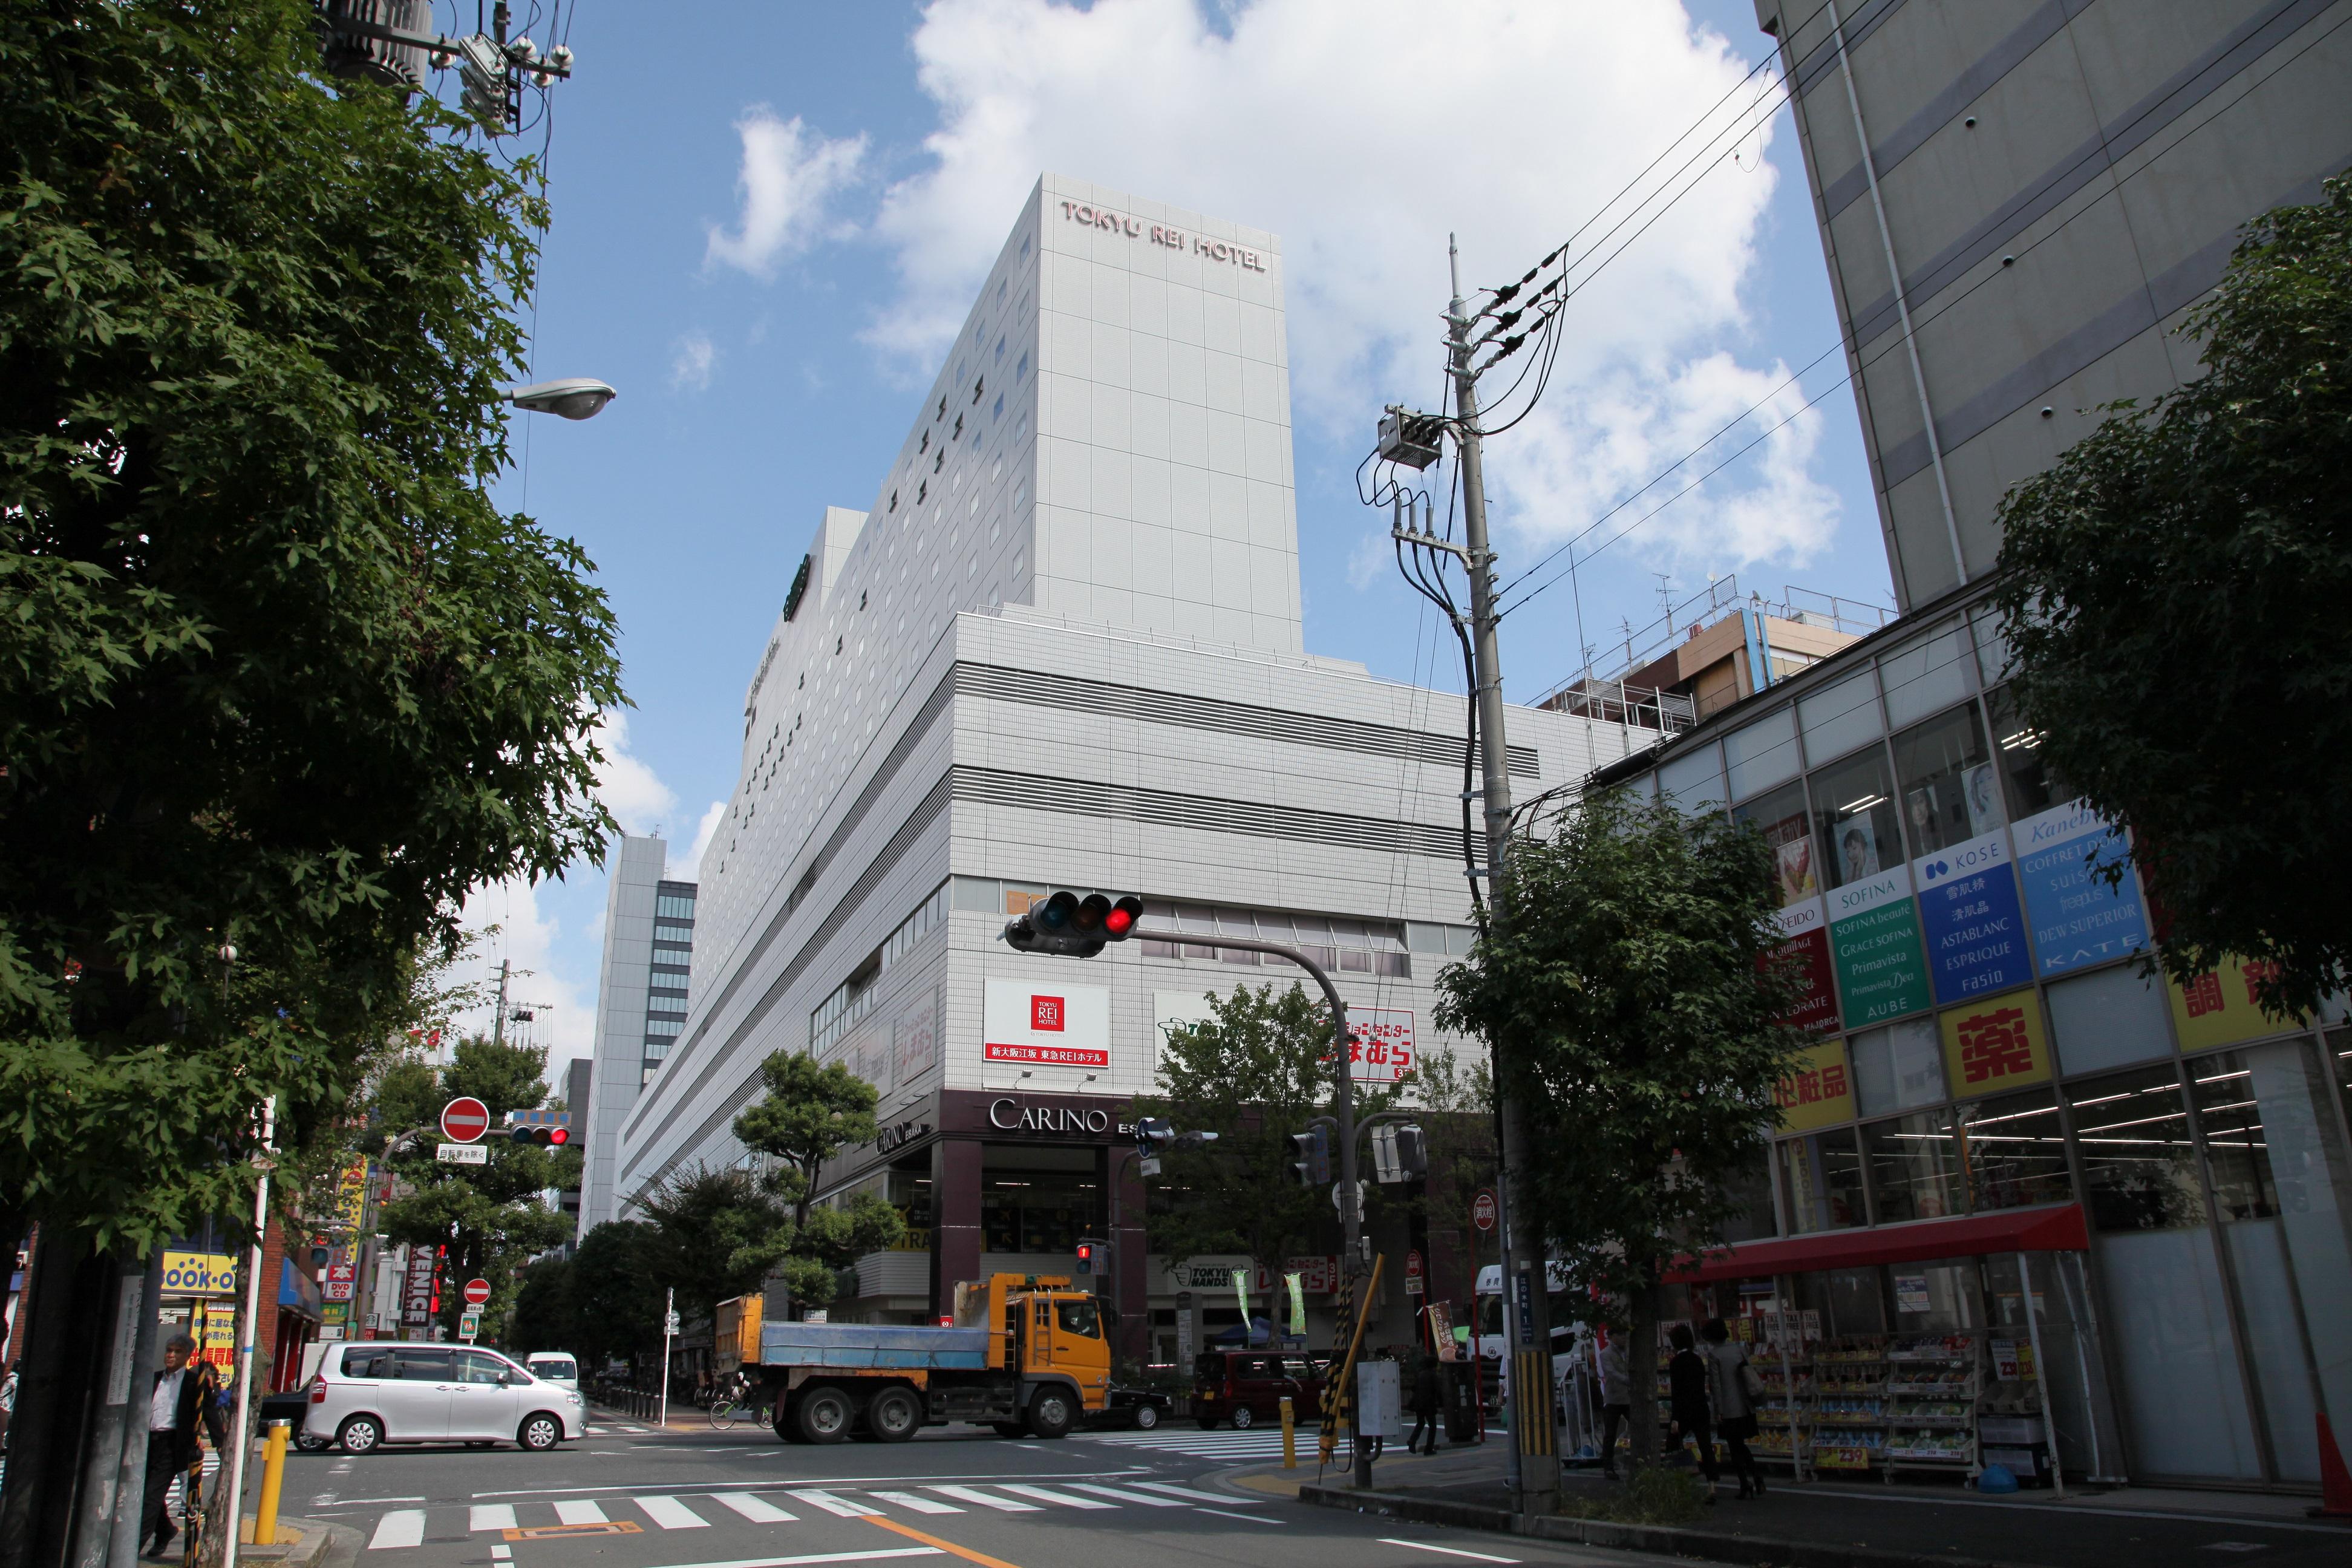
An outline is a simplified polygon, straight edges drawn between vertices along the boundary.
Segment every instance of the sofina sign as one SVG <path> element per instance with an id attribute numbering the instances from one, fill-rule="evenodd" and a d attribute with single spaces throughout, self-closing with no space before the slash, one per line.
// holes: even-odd
<path id="1" fill-rule="evenodd" d="M 1833 889 L 1828 896 L 1831 939 L 1846 1027 L 1861 1028 L 1930 1006 L 1930 988 L 1920 950 L 1918 921 L 1907 868 L 1900 866 Z"/>
<path id="2" fill-rule="evenodd" d="M 1931 854 L 1912 863 L 1919 891 L 1920 918 L 1937 1002 L 1946 1005 L 2028 983 L 2032 976 L 2026 952 L 2025 924 L 2005 834 L 1996 832 Z"/>
<path id="3" fill-rule="evenodd" d="M 2035 957 L 2044 973 L 2053 973 L 2104 961 L 2148 945 L 2149 934 L 2136 872 L 2126 867 L 2120 886 L 2112 887 L 2089 868 L 2095 852 L 2103 864 L 2124 854 L 2122 835 L 2080 800 L 2015 824 L 2018 866 L 2032 931 Z"/>

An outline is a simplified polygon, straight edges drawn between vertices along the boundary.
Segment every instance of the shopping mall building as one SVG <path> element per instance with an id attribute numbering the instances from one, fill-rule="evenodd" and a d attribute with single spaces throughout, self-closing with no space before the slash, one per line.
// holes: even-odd
<path id="1" fill-rule="evenodd" d="M 2095 426 L 2113 399 L 2157 397 L 2195 372 L 2195 345 L 2173 335 L 2181 313 L 2218 281 L 2242 224 L 2276 205 L 2308 201 L 2351 160 L 2352 39 L 2342 4 L 1936 6 L 1884 0 L 1832 13 L 1758 0 L 1790 83 L 1902 616 L 1893 625 L 1720 711 L 1600 778 L 1758 824 L 1779 851 L 1786 929 L 1813 983 L 1805 1015 L 1819 1041 L 1786 1091 L 1770 1186 L 1778 1237 L 1747 1243 L 1697 1268 L 1691 1311 L 1786 1307 L 1799 1315 L 1768 1441 L 1795 1442 L 1816 1469 L 1959 1467 L 1999 1457 L 2029 1477 L 2054 1447 L 2071 1475 L 2311 1489 L 2352 1431 L 2352 1035 L 2340 1017 L 2268 1019 L 2235 965 L 2181 986 L 2141 973 L 2152 922 L 2137 879 L 2102 880 L 2122 842 L 2041 765 L 2042 740 L 2006 695 L 2006 652 L 1984 599 L 1997 568 L 2000 495 Z"/>
<path id="2" fill-rule="evenodd" d="M 1048 174 L 1030 195 L 868 509 L 826 509 L 804 555 L 778 574 L 784 604 L 745 689 L 740 777 L 667 949 L 651 909 L 642 934 L 691 967 L 681 1026 L 628 1014 L 597 1074 L 596 1128 L 627 1092 L 609 1183 L 614 1213 L 668 1172 L 741 1158 L 730 1122 L 760 1089 L 759 1064 L 778 1048 L 843 1062 L 880 1089 L 883 1137 L 828 1169 L 824 1197 L 881 1192 L 910 1216 L 908 1248 L 864 1259 L 843 1317 L 920 1322 L 950 1307 L 954 1283 L 991 1271 L 1071 1273 L 1082 1235 L 1111 1240 L 1125 1354 L 1167 1360 L 1241 1314 L 1226 1259 L 1147 1258 L 1129 1100 L 1153 1088 L 1165 1028 L 1203 1016 L 1205 993 L 1300 980 L 1297 968 L 1181 939 L 1230 933 L 1304 945 L 1333 973 L 1357 1022 L 1385 1044 L 1364 1074 L 1392 1077 L 1416 1054 L 1459 1046 L 1432 1026 L 1434 972 L 1469 944 L 1465 808 L 1464 699 L 1383 680 L 1302 647 L 1281 247 L 1274 235 Z M 1140 894 L 1164 940 L 1129 941 L 1086 963 L 1019 954 L 998 940 L 1006 920 L 1056 887 Z M 1533 708 L 1512 712 L 1507 766 L 1523 791 L 1570 784 L 1655 738 L 1655 731 Z M 1412 1342 L 1406 1291 L 1395 1289 L 1374 1342 Z M 1431 1258 L 1440 1289 L 1466 1298 L 1471 1260 Z M 1302 1259 L 1312 1317 L 1321 1320 L 1330 1265 Z M 1253 1316 L 1272 1305 L 1254 1280 Z"/>

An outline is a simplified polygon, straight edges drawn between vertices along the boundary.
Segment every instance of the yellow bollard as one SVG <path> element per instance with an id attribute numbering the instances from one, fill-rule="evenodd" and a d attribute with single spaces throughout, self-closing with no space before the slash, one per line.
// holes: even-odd
<path id="1" fill-rule="evenodd" d="M 1283 1441 L 1284 1468 L 1297 1468 L 1295 1432 L 1295 1415 L 1292 1396 L 1285 1395 L 1280 1398 L 1280 1412 Z"/>
<path id="2" fill-rule="evenodd" d="M 268 1425 L 265 1447 L 263 1474 L 257 1508 L 254 1521 L 252 1542 L 258 1543 L 274 1543 L 277 1540 L 277 1528 L 286 1451 L 290 1425 L 287 1420 L 273 1420 Z"/>

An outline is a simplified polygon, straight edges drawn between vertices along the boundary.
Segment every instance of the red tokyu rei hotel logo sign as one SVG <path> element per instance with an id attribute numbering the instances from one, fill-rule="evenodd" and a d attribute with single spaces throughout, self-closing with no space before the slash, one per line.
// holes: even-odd
<path id="1" fill-rule="evenodd" d="M 1059 985 L 1047 992 L 1023 981 L 991 979 L 985 983 L 983 1000 L 983 1054 L 988 1061 L 1057 1067 L 1105 1068 L 1109 1065 L 1109 1011 L 1107 987 Z"/>

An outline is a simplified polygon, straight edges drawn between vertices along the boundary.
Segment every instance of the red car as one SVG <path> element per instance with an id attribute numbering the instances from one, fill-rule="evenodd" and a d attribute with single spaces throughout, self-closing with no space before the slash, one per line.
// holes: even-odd
<path id="1" fill-rule="evenodd" d="M 1286 1395 L 1292 1400 L 1294 1421 L 1305 1426 L 1319 1422 L 1324 1368 L 1301 1352 L 1235 1351 L 1206 1352 L 1195 1360 L 1192 1411 L 1204 1430 L 1229 1421 L 1236 1429 L 1279 1420 L 1281 1401 Z"/>

